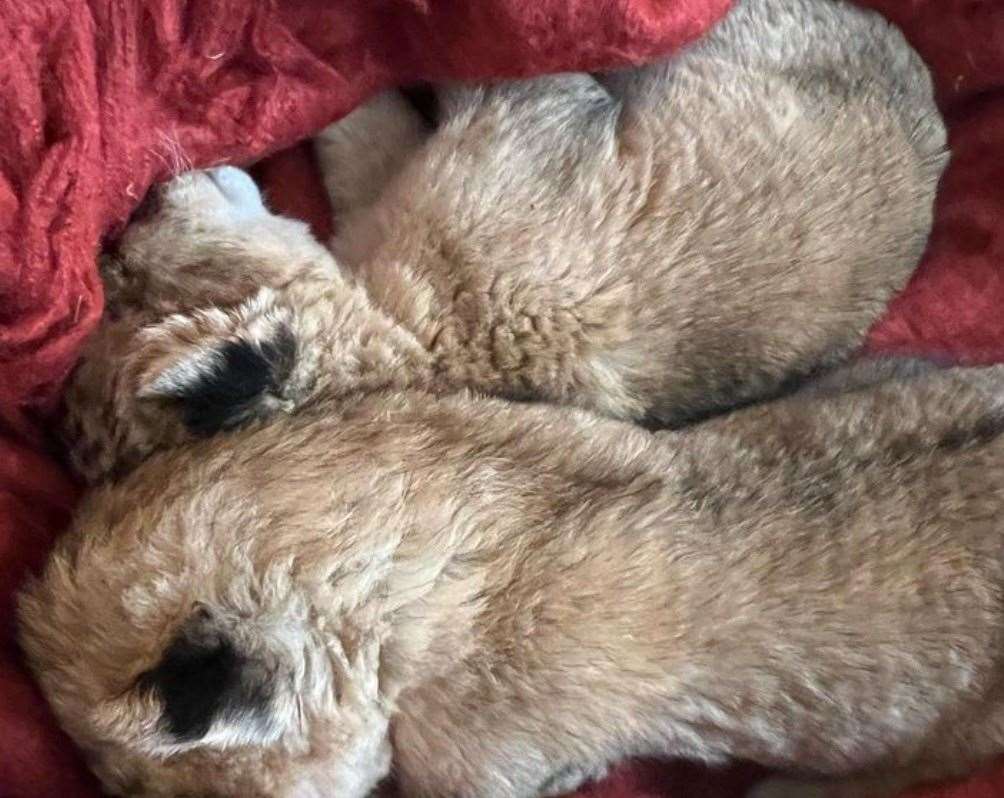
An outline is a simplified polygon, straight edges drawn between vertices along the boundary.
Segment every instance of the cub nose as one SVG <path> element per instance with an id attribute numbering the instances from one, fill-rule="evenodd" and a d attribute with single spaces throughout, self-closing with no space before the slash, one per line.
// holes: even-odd
<path id="1" fill-rule="evenodd" d="M 206 174 L 212 181 L 228 203 L 245 212 L 262 212 L 264 208 L 260 192 L 253 180 L 245 171 L 232 166 L 221 166 L 206 170 Z"/>

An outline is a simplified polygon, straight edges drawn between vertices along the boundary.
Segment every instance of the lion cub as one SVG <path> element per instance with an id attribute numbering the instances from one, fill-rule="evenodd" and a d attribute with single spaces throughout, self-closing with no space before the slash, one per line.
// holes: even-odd
<path id="1" fill-rule="evenodd" d="M 832 0 L 742 0 L 706 38 L 662 64 L 606 75 L 566 74 L 513 82 L 439 87 L 439 124 L 432 132 L 397 94 L 381 95 L 323 133 L 316 143 L 340 224 L 331 255 L 301 224 L 269 213 L 250 178 L 232 167 L 182 175 L 156 191 L 103 266 L 109 311 L 69 389 L 66 434 L 75 468 L 92 480 L 128 470 L 151 451 L 327 397 L 411 387 L 441 395 L 466 388 L 509 399 L 571 404 L 654 426 L 675 426 L 777 393 L 821 365 L 831 364 L 850 353 L 916 264 L 928 237 L 935 187 L 945 162 L 945 136 L 925 67 L 898 32 L 875 14 Z"/>
<path id="2" fill-rule="evenodd" d="M 109 791 L 116 795 L 266 798 L 361 798 L 392 768 L 406 797 L 530 798 L 562 791 L 627 755 L 686 756 L 714 763 L 733 757 L 850 780 L 794 795 L 881 796 L 913 780 L 957 775 L 1004 751 L 1004 367 L 906 373 L 879 380 L 854 375 L 853 389 L 804 392 L 674 432 L 652 433 L 574 409 L 406 389 L 327 403 L 153 456 L 117 483 L 93 490 L 40 580 L 28 586 L 20 604 L 21 644 L 49 702 Z"/>

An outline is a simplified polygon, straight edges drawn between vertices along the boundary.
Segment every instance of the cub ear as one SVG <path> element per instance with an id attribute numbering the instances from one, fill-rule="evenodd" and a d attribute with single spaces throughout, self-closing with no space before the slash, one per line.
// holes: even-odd
<path id="1" fill-rule="evenodd" d="M 162 708 L 158 726 L 173 746 L 194 743 L 227 745 L 264 741 L 273 736 L 277 725 L 272 706 L 276 695 L 275 679 L 271 669 L 253 655 L 242 651 L 224 625 L 203 607 L 184 622 L 164 651 L 158 664 L 140 676 L 136 686 L 141 696 L 154 696 Z"/>
<path id="2" fill-rule="evenodd" d="M 143 331 L 144 363 L 139 377 L 137 395 L 140 399 L 169 401 L 177 405 L 184 425 L 194 435 L 206 437 L 256 418 L 264 417 L 290 405 L 290 378 L 297 362 L 297 343 L 289 314 L 277 308 L 262 309 L 261 302 L 243 305 L 232 313 L 216 309 L 170 318 L 161 324 Z"/>

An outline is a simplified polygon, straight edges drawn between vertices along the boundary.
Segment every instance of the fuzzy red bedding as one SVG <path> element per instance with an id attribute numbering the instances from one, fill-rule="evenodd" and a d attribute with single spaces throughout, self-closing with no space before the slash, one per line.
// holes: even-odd
<path id="1" fill-rule="evenodd" d="M 245 163 L 270 155 L 258 168 L 276 206 L 326 224 L 326 210 L 304 147 L 274 155 L 350 109 L 379 86 L 424 79 L 527 74 L 565 69 L 593 69 L 655 57 L 701 34 L 729 6 L 727 0 L 197 0 L 10 0 L 0 6 L 0 619 L 0 798 L 67 798 L 100 794 L 68 740 L 59 732 L 19 661 L 13 641 L 13 595 L 24 576 L 42 563 L 51 542 L 65 525 L 79 491 L 44 451 L 44 432 L 81 342 L 98 321 L 103 303 L 94 258 L 102 237 L 119 227 L 151 182 L 186 164 Z M 932 67 L 950 128 L 954 159 L 944 180 L 930 249 L 915 278 L 870 337 L 872 350 L 927 353 L 972 362 L 1004 361 L 1004 0 L 868 0 L 900 26 Z M 604 798 L 737 797 L 757 774 L 743 767 L 714 773 L 691 766 L 635 762 L 586 792 Z M 1004 765 L 964 785 L 923 791 L 919 795 L 958 798 L 1004 795 Z"/>

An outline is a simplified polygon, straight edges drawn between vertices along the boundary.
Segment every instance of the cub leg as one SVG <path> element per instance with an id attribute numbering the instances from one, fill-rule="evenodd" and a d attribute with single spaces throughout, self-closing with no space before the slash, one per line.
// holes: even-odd
<path id="1" fill-rule="evenodd" d="M 324 129 L 313 141 L 325 187 L 336 215 L 372 204 L 388 182 L 427 138 L 428 132 L 424 120 L 399 91 L 389 90 L 375 96 L 343 118 Z"/>

